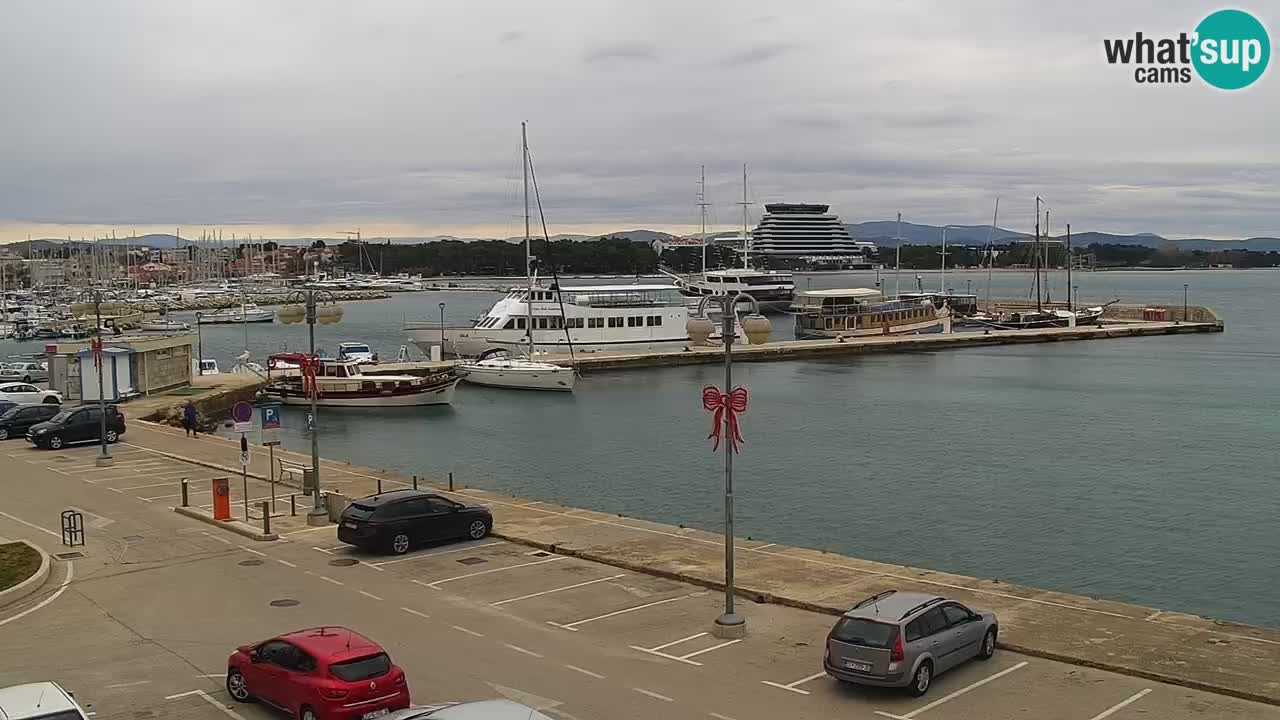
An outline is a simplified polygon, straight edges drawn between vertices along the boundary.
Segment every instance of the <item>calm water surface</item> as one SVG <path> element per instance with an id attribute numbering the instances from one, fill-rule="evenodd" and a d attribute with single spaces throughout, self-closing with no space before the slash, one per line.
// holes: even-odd
<path id="1" fill-rule="evenodd" d="M 752 392 L 742 428 L 748 442 L 735 465 L 739 534 L 783 543 L 1280 627 L 1280 544 L 1276 438 L 1280 431 L 1274 400 L 1280 331 L 1263 306 L 1275 293 L 1280 274 L 1271 271 L 1085 272 L 1075 276 L 1082 300 L 1177 303 L 1189 283 L 1191 303 L 1213 305 L 1227 321 L 1226 334 L 1004 347 L 842 359 L 735 365 L 735 377 Z M 721 522 L 722 462 L 706 440 L 711 421 L 700 405 L 699 388 L 723 380 L 717 366 L 605 373 L 584 377 L 571 397 L 462 386 L 452 407 L 378 411 L 322 410 L 324 455 L 431 477 L 451 471 L 466 485 L 667 522 L 718 530 Z M 468 320 L 487 309 L 497 296 L 477 293 L 420 293 L 349 305 L 341 325 L 317 328 L 320 346 L 333 348 L 342 340 L 364 340 L 391 357 L 403 341 L 398 329 L 404 317 L 438 319 L 441 300 L 451 321 Z M 305 349 L 305 326 L 250 326 L 249 345 L 257 357 L 282 348 Z M 221 326 L 204 329 L 205 354 L 228 368 L 244 345 L 242 328 Z M 800 288 L 871 286 L 874 273 L 798 276 Z M 995 297 L 1027 296 L 1032 277 L 1014 272 L 994 276 Z M 985 294 L 986 272 L 948 273 L 948 285 Z M 286 411 L 285 446 L 306 449 L 299 413 Z M 785 318 L 773 316 L 778 336 L 790 331 Z M 937 274 L 926 274 L 924 285 L 937 287 Z M 1054 294 L 1066 295 L 1058 276 Z"/>

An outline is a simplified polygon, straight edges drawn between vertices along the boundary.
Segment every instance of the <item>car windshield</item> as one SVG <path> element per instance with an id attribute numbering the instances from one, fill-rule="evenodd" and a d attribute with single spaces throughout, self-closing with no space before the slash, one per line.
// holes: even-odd
<path id="1" fill-rule="evenodd" d="M 16 415 L 17 412 L 20 408 L 16 406 L 11 406 L 6 409 L 0 406 L 0 420 L 8 419 Z"/>
<path id="2" fill-rule="evenodd" d="M 378 654 L 330 665 L 330 672 L 338 678 L 349 682 L 366 680 L 383 675 L 390 671 L 391 661 L 385 653 Z"/>
<path id="3" fill-rule="evenodd" d="M 832 632 L 833 639 L 850 644 L 876 648 L 888 648 L 893 639 L 896 626 L 858 618 L 842 618 L 836 625 Z"/>
<path id="4" fill-rule="evenodd" d="M 51 418 L 50 418 L 49 422 L 53 422 L 58 423 L 66 421 L 71 415 L 71 411 L 65 410 L 58 413 Z"/>

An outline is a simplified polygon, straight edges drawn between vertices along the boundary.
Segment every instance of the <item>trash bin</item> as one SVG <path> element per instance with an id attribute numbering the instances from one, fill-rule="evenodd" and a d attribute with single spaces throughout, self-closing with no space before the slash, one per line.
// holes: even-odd
<path id="1" fill-rule="evenodd" d="M 304 496 L 311 496 L 315 490 L 316 484 L 315 468 L 304 468 L 302 473 L 303 475 L 302 487 Z"/>

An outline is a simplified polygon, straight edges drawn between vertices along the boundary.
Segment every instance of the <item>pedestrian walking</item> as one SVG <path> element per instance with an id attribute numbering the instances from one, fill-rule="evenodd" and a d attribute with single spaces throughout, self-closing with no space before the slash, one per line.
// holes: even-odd
<path id="1" fill-rule="evenodd" d="M 183 426 L 188 437 L 198 437 L 198 413 L 192 401 L 188 400 L 183 409 Z"/>

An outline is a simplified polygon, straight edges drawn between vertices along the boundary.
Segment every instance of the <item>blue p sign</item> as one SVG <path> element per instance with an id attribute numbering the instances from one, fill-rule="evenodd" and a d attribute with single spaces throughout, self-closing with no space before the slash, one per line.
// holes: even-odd
<path id="1" fill-rule="evenodd" d="M 281 424 L 280 419 L 280 411 L 278 406 L 272 406 L 268 405 L 260 408 L 261 423 L 262 429 L 267 430 L 280 428 Z"/>

